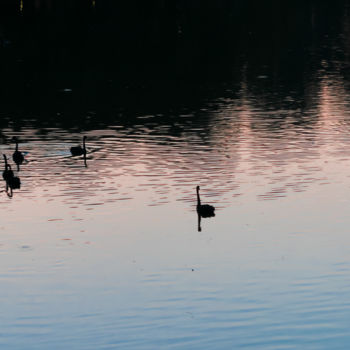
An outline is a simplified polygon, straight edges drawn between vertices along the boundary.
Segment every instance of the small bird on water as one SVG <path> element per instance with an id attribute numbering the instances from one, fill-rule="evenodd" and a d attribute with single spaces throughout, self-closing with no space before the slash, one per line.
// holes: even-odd
<path id="1" fill-rule="evenodd" d="M 71 146 L 70 151 L 72 155 L 73 156 L 86 155 L 86 150 L 85 141 L 87 137 L 85 135 L 83 138 L 83 147 L 79 146 L 72 147 Z"/>
<path id="2" fill-rule="evenodd" d="M 200 196 L 199 194 L 200 186 L 198 186 L 196 187 L 197 197 L 197 212 L 199 216 L 205 218 L 210 217 L 214 217 L 215 215 L 214 210 L 215 212 L 215 207 L 207 204 L 201 204 Z"/>
<path id="3" fill-rule="evenodd" d="M 9 186 L 11 190 L 14 189 L 20 189 L 21 185 L 21 182 L 19 177 L 13 176 L 11 177 L 9 177 L 7 181 L 6 179 L 7 186 Z M 10 167 L 10 171 L 12 171 L 10 165 L 7 165 Z"/>
<path id="4" fill-rule="evenodd" d="M 18 150 L 18 141 L 17 137 L 14 137 L 13 140 L 15 141 L 16 145 L 15 151 L 12 156 L 13 160 L 17 165 L 18 166 L 23 163 L 24 159 L 23 153 Z"/>
<path id="5" fill-rule="evenodd" d="M 14 175 L 13 171 L 12 171 L 10 166 L 7 162 L 7 158 L 5 154 L 2 156 L 4 157 L 5 165 L 5 171 L 4 169 L 2 176 L 3 174 L 3 179 L 7 182 L 9 179 L 14 177 Z"/>

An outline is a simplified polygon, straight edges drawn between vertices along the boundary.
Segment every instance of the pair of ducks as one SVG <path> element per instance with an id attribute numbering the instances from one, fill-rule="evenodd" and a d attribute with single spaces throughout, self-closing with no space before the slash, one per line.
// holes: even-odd
<path id="1" fill-rule="evenodd" d="M 83 147 L 79 146 L 71 147 L 70 150 L 72 156 L 85 155 L 86 155 L 86 149 L 85 142 L 87 137 L 85 135 L 83 138 Z M 18 166 L 18 164 L 22 164 L 24 160 L 24 156 L 23 155 L 18 149 L 18 140 L 15 136 L 13 139 L 16 143 L 16 148 L 14 153 L 13 154 L 13 160 Z"/>
<path id="2" fill-rule="evenodd" d="M 70 150 L 72 156 L 86 155 L 86 149 L 85 142 L 87 137 L 85 135 L 83 138 L 83 147 L 79 146 L 71 147 Z M 14 153 L 13 154 L 13 160 L 17 165 L 22 164 L 24 160 L 24 156 L 23 155 L 18 149 L 18 140 L 15 136 L 14 139 L 15 143 L 16 141 L 16 148 Z"/>
<path id="3" fill-rule="evenodd" d="M 19 177 L 14 176 L 14 174 L 12 170 L 10 165 L 8 164 L 6 155 L 3 155 L 5 162 L 5 169 L 3 172 L 3 178 L 6 182 L 6 186 L 10 188 L 11 190 L 14 189 L 19 189 L 21 184 L 20 179 Z"/>
<path id="4" fill-rule="evenodd" d="M 14 176 L 14 174 L 12 170 L 10 165 L 8 164 L 6 155 L 3 155 L 5 163 L 5 169 L 3 172 L 3 178 L 6 182 L 6 186 L 10 188 L 12 192 L 12 189 L 19 189 L 21 184 L 20 179 L 19 177 Z M 16 137 L 13 139 L 16 143 L 16 146 L 15 151 L 12 156 L 13 161 L 17 164 L 17 168 L 19 169 L 19 165 L 23 163 L 24 159 L 23 153 L 18 150 L 18 140 Z"/>

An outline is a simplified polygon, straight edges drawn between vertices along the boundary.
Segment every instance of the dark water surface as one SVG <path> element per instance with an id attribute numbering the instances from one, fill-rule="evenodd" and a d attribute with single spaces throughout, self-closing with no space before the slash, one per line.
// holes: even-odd
<path id="1" fill-rule="evenodd" d="M 1 152 L 10 158 L 14 149 L 13 136 L 18 136 L 25 159 L 18 172 L 23 186 L 10 199 L 4 189 L 0 194 L 0 349 L 292 349 L 348 349 L 350 313 L 350 199 L 350 103 L 348 23 L 347 10 L 345 6 L 337 21 L 324 25 L 296 48 L 289 47 L 290 41 L 277 43 L 276 53 L 267 55 L 242 49 L 243 54 L 229 64 L 204 64 L 189 76 L 181 63 L 175 76 L 149 66 L 142 74 L 126 65 L 124 75 L 109 65 L 70 71 L 65 63 L 60 69 L 33 73 L 19 46 L 1 48 L 5 56 L 1 119 Z M 202 231 L 198 232 L 195 188 L 201 186 L 202 201 L 216 206 L 216 217 L 201 220 Z M 82 158 L 70 156 L 69 148 L 82 142 L 82 135 L 87 135 L 87 168 Z"/>

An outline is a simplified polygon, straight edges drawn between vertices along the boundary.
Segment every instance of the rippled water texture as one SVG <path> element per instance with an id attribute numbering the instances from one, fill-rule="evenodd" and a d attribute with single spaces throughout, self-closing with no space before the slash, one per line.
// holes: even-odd
<path id="1" fill-rule="evenodd" d="M 278 79 L 268 69 L 256 71 L 248 65 L 241 66 L 239 81 L 192 86 L 164 101 L 151 91 L 155 112 L 143 101 L 135 101 L 135 106 L 113 109 L 106 117 L 106 106 L 85 112 L 82 132 L 76 127 L 66 127 L 60 121 L 66 112 L 57 107 L 52 123 L 39 123 L 52 112 L 42 111 L 40 116 L 22 111 L 21 116 L 7 111 L 1 114 L 6 126 L 1 129 L 0 151 L 11 159 L 14 149 L 13 136 L 19 137 L 19 149 L 25 153 L 25 160 L 17 174 L 23 184 L 9 197 L 3 181 L 0 196 L 0 327 L 0 345 L 1 349 L 247 349 L 347 349 L 350 342 L 350 252 L 349 219 L 350 201 L 350 100 L 346 58 L 339 47 L 326 40 L 325 47 L 335 54 L 326 56 L 317 69 L 306 70 L 299 87 Z M 201 185 L 201 201 L 216 206 L 216 217 L 202 219 L 198 230 L 195 187 Z M 71 157 L 69 149 L 81 143 L 83 134 L 87 136 L 86 168 L 82 157 Z M 56 92 L 61 98 L 74 98 L 76 90 L 68 86 Z M 199 103 L 190 100 L 194 90 L 203 97 Z M 314 50 L 310 54 L 311 60 L 322 54 Z"/>

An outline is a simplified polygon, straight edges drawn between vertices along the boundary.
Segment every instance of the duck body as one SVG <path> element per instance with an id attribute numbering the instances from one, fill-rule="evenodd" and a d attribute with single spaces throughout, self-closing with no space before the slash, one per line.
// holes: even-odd
<path id="1" fill-rule="evenodd" d="M 15 176 L 14 175 L 14 174 L 7 162 L 7 159 L 5 155 L 3 155 L 5 162 L 5 169 L 2 174 L 4 180 L 7 181 Z"/>
<path id="2" fill-rule="evenodd" d="M 76 147 L 72 147 L 71 146 L 70 151 L 73 156 L 77 156 L 85 154 L 87 152 L 80 146 L 74 146 Z"/>
<path id="3" fill-rule="evenodd" d="M 215 209 L 213 206 L 206 204 L 202 205 L 197 205 L 197 212 L 200 216 L 204 218 L 213 217 L 215 216 Z"/>
<path id="4" fill-rule="evenodd" d="M 12 189 L 20 189 L 21 185 L 21 182 L 19 177 L 18 177 L 12 176 L 14 177 L 9 178 L 7 181 L 8 186 Z"/>
<path id="5" fill-rule="evenodd" d="M 24 160 L 24 156 L 23 155 L 20 151 L 16 150 L 13 154 L 13 161 L 17 164 L 22 164 Z"/>
<path id="6" fill-rule="evenodd" d="M 14 176 L 14 174 L 12 170 L 6 169 L 4 170 L 2 175 L 4 180 L 7 181 L 11 178 L 15 177 Z"/>
<path id="7" fill-rule="evenodd" d="M 70 151 L 73 157 L 74 156 L 85 155 L 86 153 L 86 149 L 85 144 L 86 136 L 84 136 L 83 141 L 83 146 L 82 148 L 79 144 L 79 146 L 75 146 L 70 148 Z"/>

